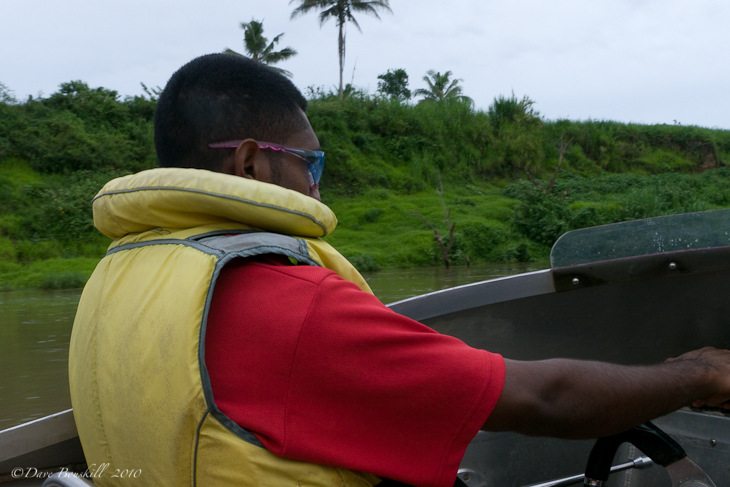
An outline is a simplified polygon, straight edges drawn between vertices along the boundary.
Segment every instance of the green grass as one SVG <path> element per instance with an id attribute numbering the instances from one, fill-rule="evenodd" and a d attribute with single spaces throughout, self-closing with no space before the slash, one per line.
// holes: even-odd
<path id="1" fill-rule="evenodd" d="M 6 290 L 28 288 L 55 289 L 68 288 L 79 288 L 84 286 L 99 259 L 84 257 L 76 257 L 74 258 L 57 258 L 40 260 L 25 264 L 4 261 L 0 263 L 0 290 Z"/>
<path id="2" fill-rule="evenodd" d="M 405 267 L 440 264 L 440 255 L 434 239 L 434 230 L 447 237 L 450 222 L 455 223 L 454 263 L 510 260 L 510 246 L 516 246 L 509 226 L 512 210 L 516 203 L 514 199 L 504 196 L 502 188 L 488 183 L 460 186 L 445 186 L 441 193 L 435 189 L 409 194 L 399 194 L 383 189 L 372 189 L 357 197 L 345 198 L 337 197 L 328 203 L 339 217 L 338 229 L 327 239 L 347 257 L 370 268 Z M 494 237 L 494 248 L 487 251 L 473 241 L 486 233 Z"/>

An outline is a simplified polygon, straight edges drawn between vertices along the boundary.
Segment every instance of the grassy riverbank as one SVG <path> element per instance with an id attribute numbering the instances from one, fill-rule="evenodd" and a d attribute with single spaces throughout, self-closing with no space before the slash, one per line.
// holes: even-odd
<path id="1" fill-rule="evenodd" d="M 721 168 L 699 174 L 669 174 L 652 175 L 606 174 L 591 177 L 573 176 L 557 179 L 551 188 L 547 183 L 533 183 L 522 180 L 497 183 L 474 182 L 405 194 L 382 188 L 372 188 L 356 196 L 333 195 L 327 201 L 339 216 L 338 230 L 328 239 L 364 272 L 387 268 L 441 265 L 442 254 L 434 238 L 435 232 L 448 238 L 450 224 L 454 225 L 453 244 L 449 252 L 450 263 L 456 265 L 501 262 L 546 262 L 551 243 L 562 233 L 571 229 L 657 215 L 730 207 L 730 169 Z M 12 241 L 6 237 L 0 237 L 0 281 L 2 289 L 79 287 L 83 284 L 109 242 L 88 230 L 84 243 L 49 238 Z"/>
<path id="2" fill-rule="evenodd" d="M 324 94 L 310 101 L 310 117 L 329 156 L 321 193 L 341 221 L 330 241 L 363 270 L 432 265 L 545 261 L 554 238 L 569 229 L 658 215 L 730 206 L 730 131 L 663 125 L 649 126 L 593 121 L 543 121 L 529 99 L 498 98 L 486 113 L 460 103 L 400 104 L 359 93 L 343 101 Z M 151 123 L 155 100 L 141 97 L 122 99 L 112 91 L 71 82 L 51 96 L 19 102 L 0 95 L 0 289 L 81 287 L 109 242 L 93 230 L 89 202 L 107 179 L 154 166 Z"/>

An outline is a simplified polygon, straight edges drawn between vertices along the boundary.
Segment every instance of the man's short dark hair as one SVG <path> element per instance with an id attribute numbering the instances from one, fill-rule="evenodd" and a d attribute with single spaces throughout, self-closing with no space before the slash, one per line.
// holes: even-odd
<path id="1" fill-rule="evenodd" d="M 230 152 L 208 148 L 208 143 L 249 138 L 272 142 L 280 142 L 290 134 L 302 128 L 303 118 L 299 112 L 306 110 L 306 100 L 290 80 L 272 68 L 238 54 L 210 54 L 193 59 L 173 74 L 159 97 L 155 117 L 155 144 L 159 165 L 165 167 L 192 167 L 220 171 L 225 158 Z"/>

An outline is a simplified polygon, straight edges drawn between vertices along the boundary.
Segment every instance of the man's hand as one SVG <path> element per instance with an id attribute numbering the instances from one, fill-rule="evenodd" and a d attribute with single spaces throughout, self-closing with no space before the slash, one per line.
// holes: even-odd
<path id="1" fill-rule="evenodd" d="M 688 352 L 678 357 L 668 359 L 667 363 L 682 361 L 687 361 L 694 362 L 699 366 L 705 366 L 708 376 L 715 376 L 714 381 L 717 384 L 709 396 L 695 399 L 692 402 L 692 407 L 699 408 L 705 407 L 725 409 L 730 410 L 730 363 L 728 360 L 728 350 L 717 349 L 712 347 L 706 347 L 701 349 Z"/>
<path id="2" fill-rule="evenodd" d="M 685 406 L 730 408 L 730 351 L 707 347 L 672 358 L 661 364 L 649 366 L 627 366 L 579 360 L 557 359 L 530 362 L 506 360 L 506 384 L 500 399 L 483 429 L 499 431 L 508 430 L 526 434 L 573 438 L 589 438 L 613 434 Z"/>

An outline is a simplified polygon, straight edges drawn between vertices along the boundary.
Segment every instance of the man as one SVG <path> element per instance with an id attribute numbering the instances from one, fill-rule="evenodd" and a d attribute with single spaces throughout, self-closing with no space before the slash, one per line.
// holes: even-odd
<path id="1" fill-rule="evenodd" d="M 578 439 L 618 432 L 688 404 L 721 406 L 730 400 L 730 352 L 708 347 L 655 366 L 633 367 L 560 359 L 536 362 L 514 361 L 467 345 L 390 311 L 373 296 L 355 269 L 320 238 L 335 228 L 334 214 L 318 201 L 324 154 L 305 114 L 306 102 L 289 80 L 272 70 L 240 56 L 217 54 L 194 59 L 173 75 L 159 99 L 155 124 L 155 142 L 161 167 L 109 182 L 94 199 L 95 226 L 115 240 L 84 290 L 73 330 L 69 363 L 74 412 L 87 461 L 122 469 L 142 469 L 134 485 L 376 485 L 385 479 L 414 485 L 451 486 L 466 446 L 480 428 Z M 99 478 L 98 485 L 110 485 L 119 479 Z"/>

